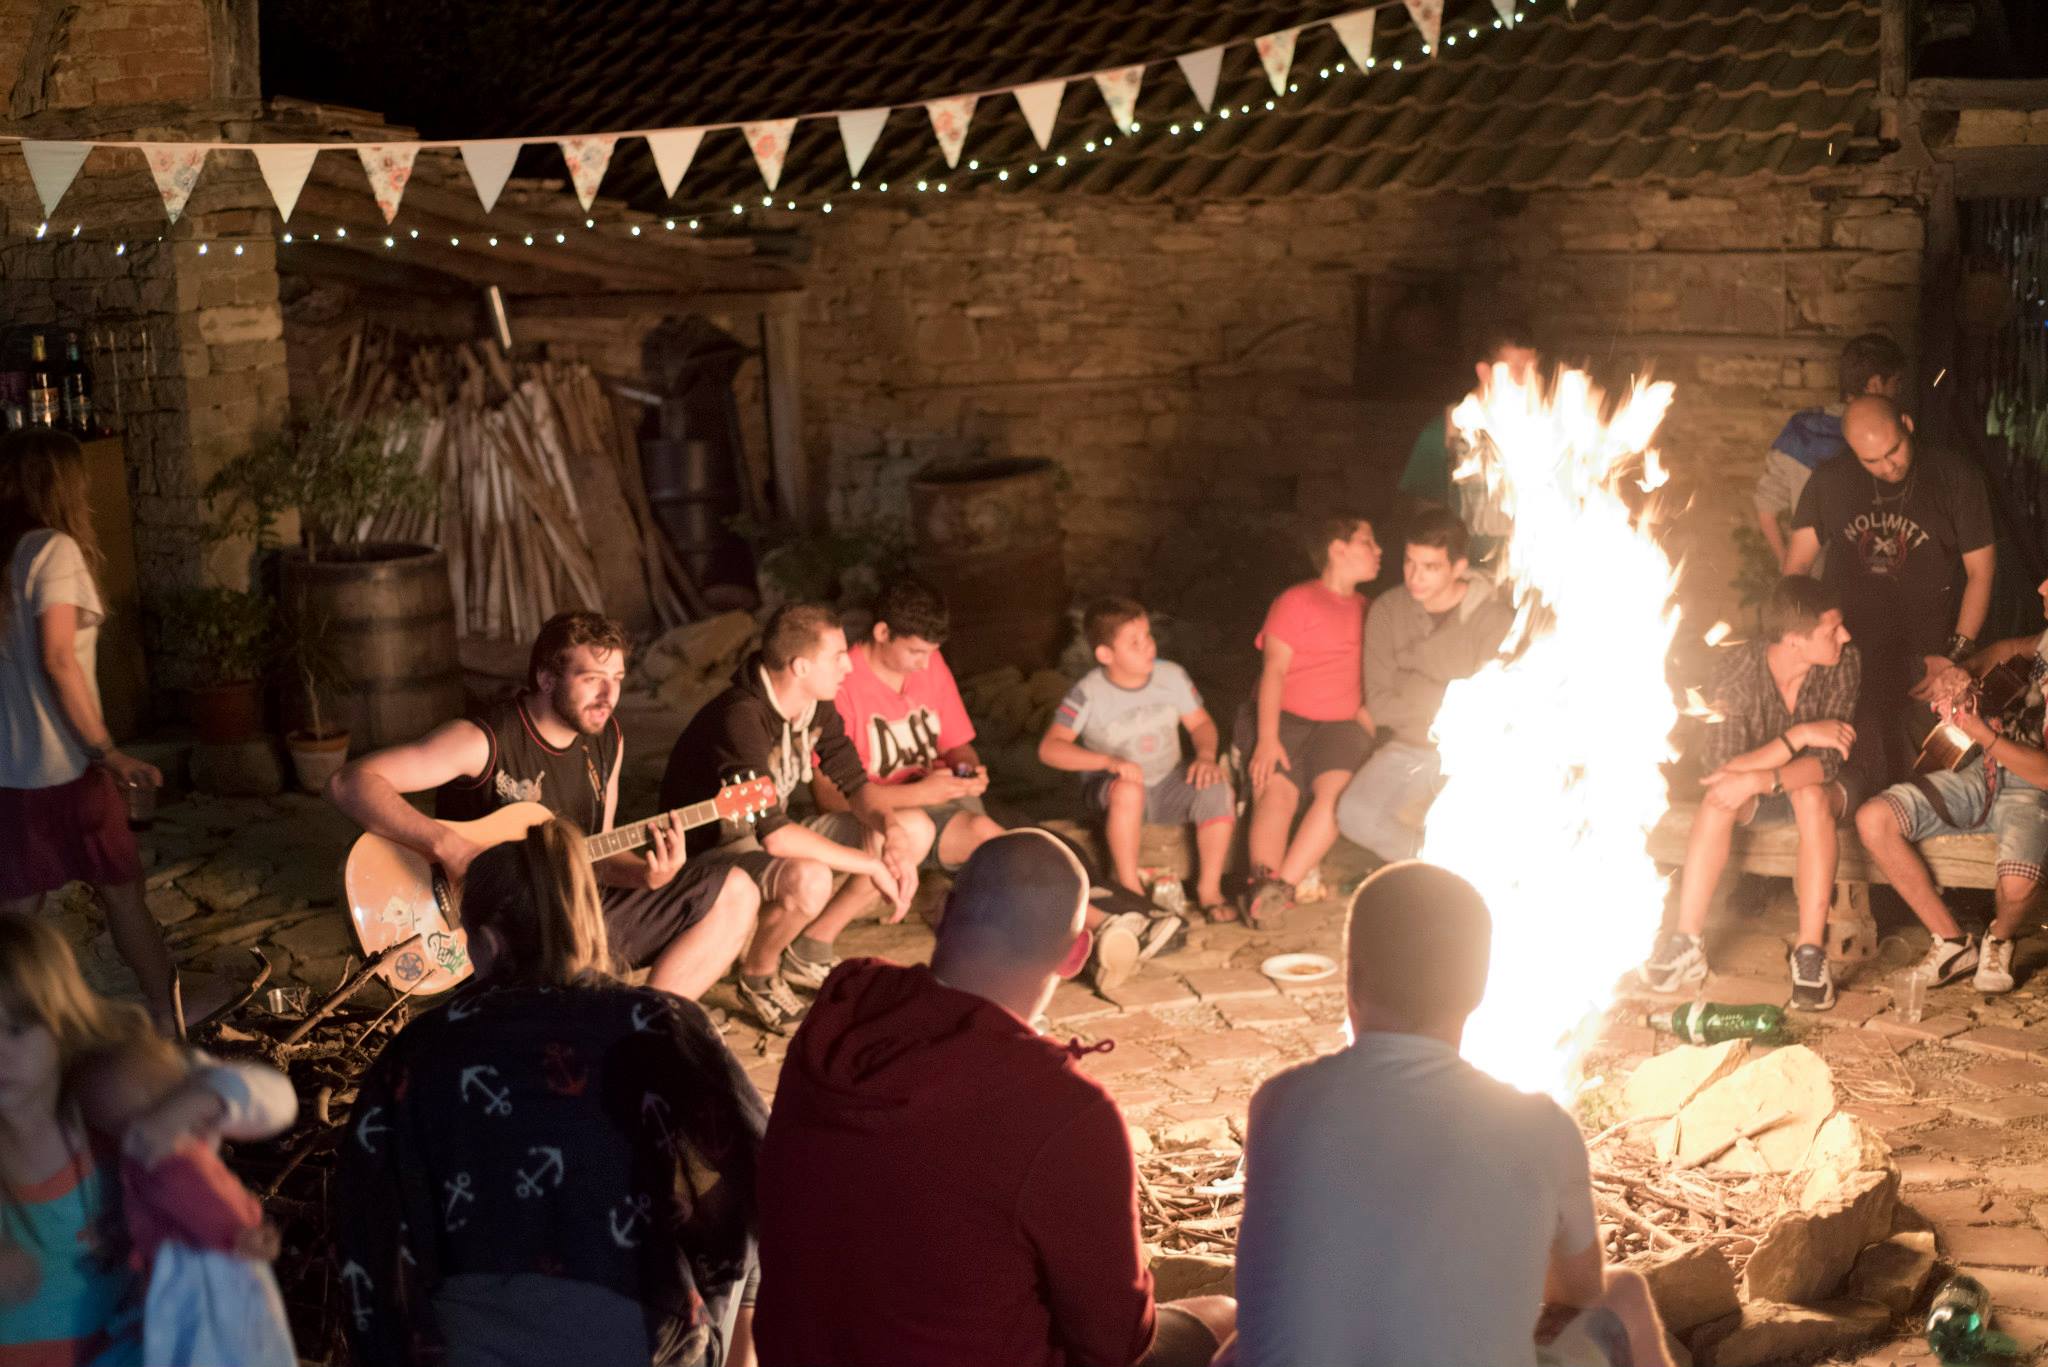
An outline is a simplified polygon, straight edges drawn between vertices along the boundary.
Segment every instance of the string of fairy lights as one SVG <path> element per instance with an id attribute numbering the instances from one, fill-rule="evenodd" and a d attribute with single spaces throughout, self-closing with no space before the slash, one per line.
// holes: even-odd
<path id="1" fill-rule="evenodd" d="M 893 179 L 852 177 L 840 193 L 794 196 L 773 193 L 674 210 L 643 222 L 602 224 L 594 217 L 584 217 L 580 232 L 630 240 L 731 229 L 736 219 L 750 227 L 768 214 L 813 212 L 829 215 L 850 196 L 925 196 L 990 185 L 1025 186 L 1048 169 L 1063 169 L 1076 161 L 1108 154 L 1121 138 L 1130 143 L 1149 138 L 1198 138 L 1209 129 L 1279 111 L 1281 99 L 1344 77 L 1366 78 L 1380 71 L 1399 71 L 1414 63 L 1413 57 L 1368 57 L 1361 64 L 1338 60 L 1290 76 L 1284 91 L 1262 99 L 1220 103 L 1208 112 L 1164 120 L 1132 121 L 1126 130 L 1087 137 L 1072 151 L 1043 150 L 1004 163 L 969 157 L 961 165 Z M 573 225 L 441 235 L 409 227 L 379 231 L 336 225 L 324 228 L 285 227 L 276 233 L 179 238 L 167 233 L 115 241 L 108 246 L 115 257 L 153 246 L 189 247 L 198 257 L 218 252 L 240 258 L 252 244 L 271 243 L 284 248 L 300 243 L 347 242 L 353 247 L 366 239 L 396 253 L 415 241 L 461 249 L 465 242 L 514 251 L 566 245 L 579 235 Z M 1510 16 L 1440 30 L 1438 46 L 1446 50 L 1526 22 L 1546 0 L 1521 0 Z M 30 241 L 67 243 L 81 240 L 85 225 L 75 221 L 66 232 L 48 220 L 38 223 Z M 1440 55 L 1425 41 L 1416 54 L 1423 58 Z"/>

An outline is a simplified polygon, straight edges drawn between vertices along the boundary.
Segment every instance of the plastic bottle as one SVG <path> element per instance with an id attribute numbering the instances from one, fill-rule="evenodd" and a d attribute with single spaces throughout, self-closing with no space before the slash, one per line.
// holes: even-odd
<path id="1" fill-rule="evenodd" d="M 1736 1039 L 1748 1039 L 1769 1042 L 1784 1038 L 1786 1017 L 1782 1008 L 1769 1005 L 1738 1006 L 1697 1001 L 1667 1012 L 1650 1013 L 1645 1020 L 1649 1026 L 1694 1044 L 1710 1044 Z"/>
<path id="2" fill-rule="evenodd" d="M 1989 1345 L 1990 1298 L 1983 1284 L 1968 1275 L 1957 1275 L 1944 1284 L 1935 1297 L 1925 1323 L 1925 1333 L 1928 1344 L 1944 1364 L 1971 1363 L 1984 1355 Z"/>

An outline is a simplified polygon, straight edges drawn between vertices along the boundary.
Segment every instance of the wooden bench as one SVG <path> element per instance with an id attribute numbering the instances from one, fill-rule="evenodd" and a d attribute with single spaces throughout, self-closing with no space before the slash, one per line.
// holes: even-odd
<path id="1" fill-rule="evenodd" d="M 1889 882 L 1861 844 L 1853 825 L 1845 824 L 1838 829 L 1839 849 L 1834 904 L 1830 912 L 1827 946 L 1831 959 L 1852 962 L 1873 956 L 1876 946 L 1875 924 L 1869 908 L 1869 885 Z M 1988 834 L 1939 836 L 1919 842 L 1918 849 L 1941 887 L 1995 888 L 1996 837 Z M 1797 869 L 1797 830 L 1790 822 L 1759 829 L 1735 828 L 1728 868 L 1766 876 L 1792 877 Z M 1674 804 L 1650 835 L 1647 849 L 1657 864 L 1675 869 L 1683 866 L 1697 803 Z"/>

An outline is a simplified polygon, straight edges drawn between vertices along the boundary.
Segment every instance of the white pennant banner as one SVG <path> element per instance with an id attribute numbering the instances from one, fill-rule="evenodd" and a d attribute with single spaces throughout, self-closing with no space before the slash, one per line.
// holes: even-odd
<path id="1" fill-rule="evenodd" d="M 1331 19 L 1329 23 L 1356 67 L 1363 71 L 1370 61 L 1376 14 L 1376 10 L 1365 10 Z"/>
<path id="2" fill-rule="evenodd" d="M 1015 88 L 1012 92 L 1041 150 L 1048 147 L 1066 84 L 1065 79 L 1055 79 Z"/>
<path id="3" fill-rule="evenodd" d="M 516 139 L 465 141 L 459 144 L 460 156 L 486 213 L 493 209 L 511 173 L 523 143 Z"/>
<path id="4" fill-rule="evenodd" d="M 838 114 L 837 120 L 851 177 L 858 179 L 891 111 L 884 107 Z"/>
<path id="5" fill-rule="evenodd" d="M 925 106 L 949 169 L 957 168 L 959 158 L 978 97 L 973 94 L 929 102 Z"/>
<path id="6" fill-rule="evenodd" d="M 1299 28 L 1282 31 L 1258 38 L 1255 46 L 1274 93 L 1278 95 L 1286 91 L 1292 59 Z"/>
<path id="7" fill-rule="evenodd" d="M 145 150 L 145 157 L 170 221 L 175 223 L 196 186 L 208 149 L 205 145 L 187 144 L 156 144 Z"/>
<path id="8" fill-rule="evenodd" d="M 704 129 L 686 128 L 646 134 L 646 141 L 653 157 L 666 194 L 672 198 L 692 162 L 704 135 Z"/>
<path id="9" fill-rule="evenodd" d="M 378 206 L 387 225 L 392 222 L 397 212 L 419 149 L 417 143 L 392 143 L 388 144 L 359 145 L 357 149 Z"/>
<path id="10" fill-rule="evenodd" d="M 617 139 L 616 135 L 596 135 L 592 136 L 558 139 L 558 145 L 561 150 L 581 206 L 587 212 L 591 209 L 598 189 L 607 168 Z"/>
<path id="11" fill-rule="evenodd" d="M 46 218 L 52 216 L 57 205 L 75 178 L 94 145 L 84 142 L 23 140 L 20 146 Z"/>
<path id="12" fill-rule="evenodd" d="M 1179 56 L 1176 61 L 1204 113 L 1211 112 L 1218 83 L 1224 47 L 1218 46 Z"/>
<path id="13" fill-rule="evenodd" d="M 1443 0 L 1404 0 L 1406 8 L 1426 43 L 1433 51 L 1438 43 L 1440 35 L 1443 10 Z"/>
<path id="14" fill-rule="evenodd" d="M 1492 0 L 1493 6 L 1504 23 L 1513 23 L 1514 19 L 1516 0 Z"/>
<path id="15" fill-rule="evenodd" d="M 1094 78 L 1120 131 L 1128 133 L 1131 127 L 1144 69 L 1142 63 L 1115 70 L 1095 73 Z"/>
<path id="16" fill-rule="evenodd" d="M 770 192 L 777 188 L 793 130 L 798 120 L 793 118 L 743 124 L 742 131 Z"/>
<path id="17" fill-rule="evenodd" d="M 283 221 L 288 223 L 320 149 L 316 146 L 300 145 L 280 145 L 252 149 L 263 178 Z"/>

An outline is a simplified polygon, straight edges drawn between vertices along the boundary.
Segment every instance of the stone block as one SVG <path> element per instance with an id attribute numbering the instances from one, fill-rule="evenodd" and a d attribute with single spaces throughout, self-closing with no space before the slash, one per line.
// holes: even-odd
<path id="1" fill-rule="evenodd" d="M 2048 1096 L 2019 1095 L 1981 1099 L 1969 1099 L 1950 1102 L 1948 1107 L 1959 1116 L 1989 1124 L 2005 1125 L 2020 1120 L 2033 1119 L 2048 1114 Z"/>
<path id="2" fill-rule="evenodd" d="M 197 315 L 197 340 L 211 346 L 226 346 L 243 343 L 274 341 L 282 336 L 282 316 L 277 307 L 244 305 L 202 309 Z"/>
<path id="3" fill-rule="evenodd" d="M 215 857 L 180 881 L 179 887 L 187 896 L 214 912 L 232 912 L 255 900 L 260 893 L 270 872 L 267 866 L 240 859 L 229 853 Z"/>
<path id="4" fill-rule="evenodd" d="M 1824 1182 L 1802 1199 L 1806 1208 L 1781 1214 L 1765 1232 L 1745 1268 L 1745 1293 L 1749 1299 L 1807 1305 L 1819 1304 L 1838 1293 L 1865 1247 L 1886 1237 L 1891 1228 L 1898 1187 L 1896 1173 L 1857 1171 L 1842 1179 Z"/>
<path id="5" fill-rule="evenodd" d="M 1890 1325 L 1890 1315 L 1883 1305 L 1865 1301 L 1841 1300 L 1814 1308 L 1753 1301 L 1744 1306 L 1739 1318 L 1724 1330 L 1716 1324 L 1691 1344 L 1698 1367 L 1762 1367 L 1766 1364 L 1833 1354 L 1883 1333 Z"/>
<path id="6" fill-rule="evenodd" d="M 1975 1178 L 1979 1174 L 1975 1168 L 1948 1158 L 1925 1154 L 1903 1156 L 1897 1163 L 1903 1187 L 1938 1187 Z"/>
<path id="7" fill-rule="evenodd" d="M 1955 1047 L 1996 1056 L 2026 1060 L 2038 1060 L 2048 1056 L 2048 1030 L 2025 1030 L 2001 1026 L 1990 1026 L 1967 1031 L 1952 1038 Z"/>
<path id="8" fill-rule="evenodd" d="M 1643 1275 L 1666 1328 L 1673 1334 L 1682 1336 L 1707 1323 L 1737 1312 L 1740 1307 L 1734 1270 L 1719 1248 L 1697 1245 L 1663 1254 L 1651 1261 L 1631 1265 Z"/>
<path id="9" fill-rule="evenodd" d="M 1803 1045 L 1790 1045 L 1748 1063 L 1699 1092 L 1678 1114 L 1675 1159 L 1682 1164 L 1698 1160 L 1761 1120 L 1783 1113 L 1788 1119 L 1710 1161 L 1716 1166 L 1739 1171 L 1791 1172 L 1800 1168 L 1822 1124 L 1836 1109 L 1831 1071 L 1817 1053 Z"/>
<path id="10" fill-rule="evenodd" d="M 1894 1315 L 1907 1315 L 1916 1309 L 1935 1264 L 1935 1236 L 1929 1231 L 1899 1233 L 1866 1248 L 1857 1260 L 1846 1286 L 1849 1296 L 1882 1304 Z"/>
<path id="11" fill-rule="evenodd" d="M 1916 1195 L 1910 1203 L 1913 1210 L 1937 1227 L 1995 1224 L 2017 1224 L 2027 1221 L 2027 1213 L 2010 1200 L 2000 1197 L 1989 1187 L 1959 1186 Z"/>
<path id="12" fill-rule="evenodd" d="M 1277 996 L 1277 989 L 1272 981 L 1259 972 L 1249 969 L 1222 969 L 1188 972 L 1183 979 L 1201 1002 L 1211 1003 Z"/>
<path id="13" fill-rule="evenodd" d="M 1158 1254 L 1151 1262 L 1155 1302 L 1164 1303 L 1205 1295 L 1235 1296 L 1234 1259 L 1206 1254 L 1172 1252 Z"/>
<path id="14" fill-rule="evenodd" d="M 1166 1149 L 1234 1147 L 1235 1143 L 1228 1117 L 1219 1115 L 1199 1119 L 1175 1121 L 1155 1127 L 1153 1136 L 1157 1146 Z"/>
<path id="15" fill-rule="evenodd" d="M 2004 1092 L 2020 1087 L 2048 1086 L 2048 1069 L 2035 1064 L 2015 1060 L 1986 1063 L 1974 1066 L 1959 1074 L 1963 1081 L 1995 1091 Z"/>
<path id="16" fill-rule="evenodd" d="M 1733 1072 L 1748 1060 L 1749 1045 L 1745 1039 L 1705 1046 L 1681 1045 L 1643 1061 L 1625 1082 L 1620 1102 L 1623 1117 L 1636 1118 L 1676 1115 L 1698 1093 Z"/>
<path id="17" fill-rule="evenodd" d="M 1195 1005 L 1197 1000 L 1193 992 L 1177 977 L 1153 977 L 1140 973 L 1112 990 L 1101 993 L 1104 997 L 1126 1011 L 1151 1010 Z"/>
<path id="18" fill-rule="evenodd" d="M 1990 109 L 1968 109 L 1959 111 L 1954 143 L 1959 148 L 2008 146 L 2026 144 L 2030 135 L 2029 112 L 2022 110 Z"/>
<path id="19" fill-rule="evenodd" d="M 1984 1284 L 1992 1299 L 1995 1314 L 2006 1309 L 2039 1314 L 2048 1314 L 2048 1277 L 2036 1273 L 2015 1271 L 2000 1267 L 1985 1267 L 1962 1265 L 1957 1270 L 1969 1274 Z"/>
<path id="20" fill-rule="evenodd" d="M 2048 1165 L 2018 1165 L 1986 1169 L 1984 1178 L 1995 1186 L 2029 1194 L 2048 1195 Z"/>
<path id="21" fill-rule="evenodd" d="M 2017 1226 L 1958 1226 L 1938 1230 L 1939 1244 L 1944 1255 L 1953 1262 L 2012 1268 L 2034 1268 L 2048 1266 L 2048 1234 L 2036 1228 Z"/>
<path id="22" fill-rule="evenodd" d="M 173 925 L 187 920 L 198 913 L 200 908 L 194 899 L 175 887 L 165 887 L 147 890 L 145 896 L 152 917 L 160 925 Z"/>

